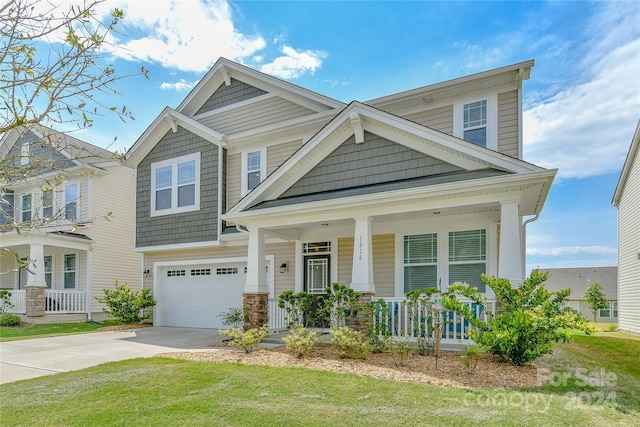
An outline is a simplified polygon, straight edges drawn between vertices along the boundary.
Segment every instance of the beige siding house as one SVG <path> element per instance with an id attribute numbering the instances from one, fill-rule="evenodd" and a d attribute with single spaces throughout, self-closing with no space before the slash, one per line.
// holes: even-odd
<path id="1" fill-rule="evenodd" d="M 621 330 L 640 334 L 640 197 L 640 121 L 639 121 L 616 188 L 612 203 L 618 208 L 618 285 L 619 313 L 618 325 Z"/>
<path id="2" fill-rule="evenodd" d="M 176 109 L 166 107 L 126 154 L 126 164 L 135 170 L 137 185 L 135 251 L 143 256 L 144 288 L 152 288 L 157 301 L 153 319 L 155 325 L 214 328 L 222 326 L 218 315 L 232 307 L 246 307 L 250 324 L 267 322 L 278 328 L 277 298 L 284 290 L 324 293 L 328 285 L 338 281 L 370 296 L 401 300 L 407 290 L 432 286 L 443 288 L 460 279 L 481 287 L 480 273 L 498 275 L 519 283 L 524 277 L 525 220 L 540 214 L 556 172 L 536 166 L 522 160 L 522 90 L 534 64 L 527 61 L 363 102 L 335 100 L 222 58 L 218 61 Z"/>
<path id="3" fill-rule="evenodd" d="M 24 316 L 25 320 L 32 323 L 90 319 L 99 320 L 104 318 L 103 307 L 95 298 L 103 295 L 103 289 L 113 288 L 116 278 L 139 290 L 141 282 L 141 256 L 133 251 L 133 235 L 135 216 L 135 173 L 107 151 L 72 137 L 41 126 L 16 128 L 4 134 L 1 141 L 0 150 L 4 159 L 3 168 L 13 167 L 27 171 L 27 177 L 8 181 L 1 187 L 0 266 L 0 289 L 10 290 L 15 307 L 11 311 Z"/>
<path id="4" fill-rule="evenodd" d="M 542 268 L 539 270 L 549 273 L 546 286 L 549 291 L 558 291 L 566 289 L 571 289 L 571 294 L 566 300 L 565 305 L 569 306 L 573 311 L 579 312 L 585 316 L 588 320 L 593 320 L 593 312 L 588 308 L 585 296 L 585 292 L 592 283 L 597 282 L 601 284 L 609 306 L 605 309 L 598 310 L 596 314 L 596 322 L 614 323 L 618 321 L 618 315 L 619 309 L 617 291 L 617 267 L 583 267 L 579 268 L 560 268 L 546 269 Z"/>

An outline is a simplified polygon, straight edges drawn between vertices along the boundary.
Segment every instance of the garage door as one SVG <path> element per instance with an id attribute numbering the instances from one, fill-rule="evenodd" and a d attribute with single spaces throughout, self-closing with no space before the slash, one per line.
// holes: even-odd
<path id="1" fill-rule="evenodd" d="M 208 328 L 224 328 L 218 316 L 232 307 L 242 307 L 242 294 L 244 287 L 246 274 L 245 269 L 246 263 L 229 264 L 184 265 L 164 267 L 160 270 L 161 276 L 158 282 L 154 296 L 158 303 L 155 309 L 155 325 L 162 326 Z"/>

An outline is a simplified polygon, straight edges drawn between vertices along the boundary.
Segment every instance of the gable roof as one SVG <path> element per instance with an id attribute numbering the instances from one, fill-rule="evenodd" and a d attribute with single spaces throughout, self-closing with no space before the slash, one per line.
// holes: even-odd
<path id="1" fill-rule="evenodd" d="M 230 105 L 222 103 L 210 107 L 211 111 L 224 111 L 229 114 L 228 108 L 252 102 L 267 102 L 279 99 L 301 107 L 310 113 L 320 115 L 321 121 L 327 112 L 344 107 L 344 103 L 268 75 L 221 57 L 191 91 L 176 109 L 166 107 L 161 114 L 157 117 L 128 151 L 125 156 L 127 164 L 131 166 L 142 160 L 169 129 L 175 132 L 178 125 L 219 146 L 225 146 L 230 138 L 230 134 L 225 134 L 201 123 L 193 117 L 208 113 L 202 109 L 214 94 L 238 84 L 244 85 L 241 90 L 249 90 L 253 92 L 245 101 Z"/>
<path id="2" fill-rule="evenodd" d="M 582 267 L 578 268 L 563 268 L 541 269 L 539 270 L 549 272 L 546 284 L 547 291 L 557 291 L 570 288 L 572 292 L 568 300 L 584 299 L 586 289 L 594 282 L 599 282 L 603 287 L 607 299 L 612 300 L 617 299 L 617 267 Z"/>
<path id="3" fill-rule="evenodd" d="M 43 161 L 38 168 L 34 169 L 30 175 L 34 176 L 76 167 L 87 167 L 98 169 L 118 161 L 114 153 L 91 144 L 67 134 L 42 125 L 21 126 L 7 131 L 0 140 L 0 156 L 4 159 L 2 166 L 7 167 L 21 168 L 20 161 L 21 146 L 26 143 L 32 151 L 32 155 L 39 157 Z M 10 164 L 4 164 L 7 160 Z"/>
<path id="4" fill-rule="evenodd" d="M 640 120 L 639 120 L 624 164 L 613 196 L 612 203 L 614 206 L 618 206 L 626 185 L 627 180 L 639 151 L 640 151 Z"/>
<path id="5" fill-rule="evenodd" d="M 506 175 L 540 174 L 546 177 L 545 196 L 555 173 L 528 163 L 429 128 L 358 102 L 353 102 L 344 109 L 328 124 L 299 149 L 250 193 L 228 211 L 227 215 L 239 214 L 257 206 L 265 207 L 274 205 L 273 201 L 281 197 L 294 185 L 349 138 L 355 139 L 355 143 L 365 143 L 365 132 L 371 133 L 399 144 L 417 152 L 440 160 L 468 173 L 484 173 L 483 177 L 489 180 L 504 180 Z M 457 180 L 447 176 L 446 183 L 456 182 L 463 188 L 465 179 Z M 464 177 L 470 179 L 471 175 Z"/>

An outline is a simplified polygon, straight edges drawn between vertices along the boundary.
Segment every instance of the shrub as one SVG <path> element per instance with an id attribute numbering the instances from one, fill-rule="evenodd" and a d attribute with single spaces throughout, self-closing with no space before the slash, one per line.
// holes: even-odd
<path id="1" fill-rule="evenodd" d="M 224 329 L 219 331 L 220 335 L 228 336 L 230 340 L 228 345 L 234 347 L 244 350 L 245 353 L 249 353 L 257 348 L 257 346 L 267 338 L 268 332 L 268 325 L 266 324 L 259 328 L 255 328 L 244 331 L 240 328 Z"/>
<path id="2" fill-rule="evenodd" d="M 328 294 L 326 307 L 331 328 L 345 326 L 347 319 L 357 314 L 358 310 L 358 301 L 360 300 L 361 294 L 346 286 L 336 282 L 326 289 Z"/>
<path id="3" fill-rule="evenodd" d="M 331 329 L 332 350 L 336 352 L 341 358 L 358 359 L 365 359 L 371 350 L 371 346 L 369 343 L 367 338 L 360 332 L 352 329 L 346 326 L 336 327 Z"/>
<path id="4" fill-rule="evenodd" d="M 440 316 L 440 312 L 436 309 L 434 301 L 439 295 L 437 288 L 415 289 L 406 293 L 406 297 L 407 311 L 411 320 L 412 330 L 412 334 L 417 343 L 417 353 L 422 356 L 432 354 L 435 347 L 435 332 L 437 316 Z"/>
<path id="5" fill-rule="evenodd" d="M 391 335 L 390 320 L 389 310 L 387 302 L 382 297 L 364 307 L 367 321 L 367 334 L 374 353 L 383 353 L 387 351 L 389 347 L 389 343 Z"/>
<path id="6" fill-rule="evenodd" d="M 115 290 L 103 289 L 104 295 L 102 298 L 95 297 L 99 302 L 104 303 L 107 307 L 102 310 L 113 318 L 126 324 L 142 323 L 145 319 L 149 318 L 152 314 L 143 314 L 142 310 L 149 307 L 153 307 L 157 303 L 151 295 L 151 289 L 147 288 L 139 291 L 132 291 L 125 282 L 121 283 L 116 279 L 115 282 Z"/>
<path id="7" fill-rule="evenodd" d="M 501 307 L 501 312 L 493 314 L 486 310 L 487 305 L 486 298 L 480 295 L 475 287 L 470 287 L 465 283 L 454 283 L 449 288 L 450 294 L 443 296 L 443 306 L 448 310 L 454 311 L 465 317 L 475 328 L 470 331 L 470 336 L 477 344 L 486 348 L 488 352 L 499 356 L 517 366 L 529 363 L 550 352 L 554 344 L 560 341 L 568 342 L 570 338 L 569 329 L 576 329 L 584 331 L 589 334 L 594 331 L 581 314 L 571 312 L 569 307 L 561 307 L 565 298 L 570 294 L 570 290 L 551 292 L 547 291 L 544 285 L 548 274 L 534 269 L 529 277 L 514 290 L 508 280 L 482 275 L 483 282 L 493 290 Z M 468 304 L 457 299 L 458 294 L 481 306 L 487 317 L 487 321 L 475 316 L 475 311 Z"/>
<path id="8" fill-rule="evenodd" d="M 472 345 L 470 346 L 466 346 L 463 352 L 459 355 L 459 360 L 464 370 L 468 374 L 472 374 L 476 367 L 480 359 L 482 354 L 484 353 L 484 349 L 480 346 L 476 345 Z"/>
<path id="9" fill-rule="evenodd" d="M 405 366 L 407 360 L 412 348 L 409 341 L 409 338 L 405 336 L 398 340 L 394 341 L 393 345 L 387 350 L 394 356 L 397 366 Z"/>
<path id="10" fill-rule="evenodd" d="M 0 315 L 0 326 L 5 327 L 12 327 L 19 326 L 21 322 L 20 317 L 14 314 L 4 313 Z"/>
<path id="11" fill-rule="evenodd" d="M 325 296 L 321 295 L 317 295 L 304 292 L 295 293 L 291 290 L 287 290 L 280 295 L 278 305 L 287 312 L 288 320 L 287 327 L 306 326 L 306 327 L 324 325 L 326 322 Z"/>
<path id="12" fill-rule="evenodd" d="M 234 307 L 235 308 L 230 308 L 225 312 L 222 313 L 217 317 L 221 319 L 223 325 L 232 328 L 242 328 L 244 324 L 244 314 L 242 308 Z"/>
<path id="13" fill-rule="evenodd" d="M 285 348 L 291 351 L 299 358 L 306 357 L 310 352 L 320 336 L 320 332 L 311 331 L 301 326 L 290 328 L 289 335 L 282 338 L 285 343 Z"/>
<path id="14" fill-rule="evenodd" d="M 6 290 L 0 290 L 0 314 L 6 313 L 9 308 L 13 308 L 15 306 L 11 303 L 10 298 L 12 294 Z"/>

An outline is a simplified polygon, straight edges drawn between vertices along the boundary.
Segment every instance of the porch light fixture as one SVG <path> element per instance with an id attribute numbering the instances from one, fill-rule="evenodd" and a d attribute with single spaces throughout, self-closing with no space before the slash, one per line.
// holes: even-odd
<path id="1" fill-rule="evenodd" d="M 287 263 L 285 260 L 280 266 L 280 273 L 282 274 L 286 272 L 287 267 Z"/>
<path id="2" fill-rule="evenodd" d="M 150 271 L 149 269 L 145 269 L 144 271 L 143 269 L 143 278 L 149 278 L 150 276 Z"/>

